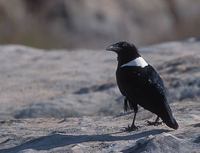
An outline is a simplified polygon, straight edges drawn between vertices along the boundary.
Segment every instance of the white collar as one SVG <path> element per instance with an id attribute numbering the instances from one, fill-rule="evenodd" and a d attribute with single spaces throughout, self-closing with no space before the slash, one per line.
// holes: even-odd
<path id="1" fill-rule="evenodd" d="M 148 63 L 141 57 L 139 57 L 125 64 L 121 65 L 121 67 L 130 66 L 135 66 L 144 68 L 144 67 L 148 66 Z"/>

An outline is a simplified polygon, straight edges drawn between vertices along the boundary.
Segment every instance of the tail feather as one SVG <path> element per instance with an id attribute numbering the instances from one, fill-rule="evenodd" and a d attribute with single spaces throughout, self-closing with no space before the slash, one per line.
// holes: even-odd
<path id="1" fill-rule="evenodd" d="M 163 121 L 167 126 L 174 129 L 178 129 L 179 126 L 177 122 L 173 116 L 171 109 L 168 103 L 167 102 L 166 103 L 167 99 L 164 104 L 164 108 L 163 106 L 164 109 L 160 110 L 161 112 L 158 113 L 160 114 Z"/>
<path id="2" fill-rule="evenodd" d="M 124 112 L 127 112 L 129 109 L 128 100 L 126 98 L 124 101 Z"/>
<path id="3" fill-rule="evenodd" d="M 173 116 L 171 109 L 170 108 L 168 109 L 163 112 L 161 117 L 164 123 L 169 127 L 174 129 L 178 129 L 179 126 L 177 122 Z"/>
<path id="4" fill-rule="evenodd" d="M 172 118 L 167 120 L 163 120 L 164 123 L 169 127 L 174 129 L 178 129 L 179 126 L 177 122 L 174 118 L 173 116 Z"/>
<path id="5" fill-rule="evenodd" d="M 124 111 L 126 112 L 130 110 L 134 110 L 134 107 L 132 103 L 126 98 L 124 100 Z"/>

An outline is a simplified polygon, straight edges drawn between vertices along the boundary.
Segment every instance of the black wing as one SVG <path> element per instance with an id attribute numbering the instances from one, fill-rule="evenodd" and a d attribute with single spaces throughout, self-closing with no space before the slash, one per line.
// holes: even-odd
<path id="1" fill-rule="evenodd" d="M 166 119 L 164 118 L 172 118 L 172 113 L 170 108 L 167 102 L 166 94 L 166 90 L 164 86 L 164 84 L 161 78 L 157 72 L 156 72 L 152 66 L 149 65 L 144 68 L 136 67 L 127 67 L 119 68 L 117 71 L 117 80 L 119 88 L 123 95 L 125 96 L 131 101 L 138 104 L 144 108 L 156 114 L 164 120 Z"/>

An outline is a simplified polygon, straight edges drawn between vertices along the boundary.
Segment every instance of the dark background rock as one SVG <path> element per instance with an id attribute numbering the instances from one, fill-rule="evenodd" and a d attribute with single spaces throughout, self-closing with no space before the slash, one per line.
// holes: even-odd
<path id="1" fill-rule="evenodd" d="M 104 48 L 109 44 L 121 40 L 128 40 L 135 43 L 138 46 L 161 42 L 168 40 L 174 40 L 181 39 L 193 36 L 199 36 L 200 32 L 199 28 L 200 24 L 200 2 L 195 0 L 151 0 L 151 2 L 147 2 L 146 0 L 100 0 L 102 1 L 95 0 L 91 1 L 87 0 L 23 0 L 14 1 L 0 0 L 0 43 L 18 43 L 36 47 L 49 48 L 61 48 L 65 47 L 70 48 Z"/>

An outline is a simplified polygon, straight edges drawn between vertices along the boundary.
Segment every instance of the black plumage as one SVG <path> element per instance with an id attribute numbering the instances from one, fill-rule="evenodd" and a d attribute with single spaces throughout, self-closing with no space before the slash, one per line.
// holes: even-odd
<path id="1" fill-rule="evenodd" d="M 138 111 L 138 105 L 142 106 L 144 109 L 148 110 L 157 115 L 156 122 L 149 122 L 149 124 L 156 125 L 159 123 L 158 121 L 160 117 L 164 123 L 168 126 L 174 129 L 178 129 L 178 124 L 174 118 L 166 97 L 166 90 L 163 81 L 159 75 L 152 66 L 146 63 L 143 59 L 138 52 L 137 48 L 132 44 L 125 42 L 119 42 L 108 47 L 107 50 L 116 52 L 118 55 L 118 65 L 116 73 L 116 77 L 118 86 L 122 94 L 125 98 L 124 101 L 124 110 L 126 111 L 130 109 L 135 111 L 134 118 L 131 127 L 128 127 L 128 130 L 132 130 L 136 129 L 135 122 L 136 115 Z M 137 63 L 136 61 L 137 58 Z M 138 61 L 139 58 L 139 63 Z"/>

